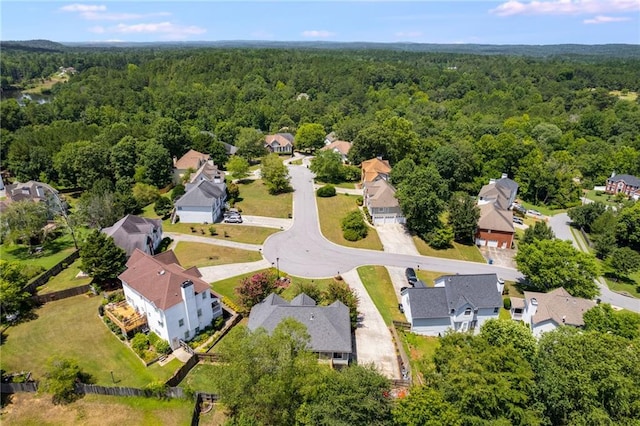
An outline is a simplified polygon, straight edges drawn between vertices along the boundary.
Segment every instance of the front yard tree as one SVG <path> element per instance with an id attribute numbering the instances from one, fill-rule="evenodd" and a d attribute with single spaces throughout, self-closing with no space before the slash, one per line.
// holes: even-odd
<path id="1" fill-rule="evenodd" d="M 3 213 L 0 219 L 0 226 L 2 237 L 13 243 L 23 243 L 30 246 L 34 243 L 40 243 L 43 237 L 43 228 L 47 223 L 48 213 L 48 209 L 45 203 L 35 203 L 28 200 L 12 202 Z"/>
<path id="2" fill-rule="evenodd" d="M 331 183 L 337 183 L 343 181 L 343 168 L 342 159 L 340 154 L 331 150 L 324 150 L 318 152 L 311 162 L 310 170 L 315 173 L 317 179 L 324 182 Z"/>
<path id="3" fill-rule="evenodd" d="M 248 176 L 249 170 L 250 165 L 246 158 L 239 156 L 232 156 L 228 161 L 225 166 L 227 170 L 231 173 L 232 178 L 240 180 Z"/>
<path id="4" fill-rule="evenodd" d="M 290 182 L 287 168 L 277 154 L 273 153 L 262 158 L 261 171 L 262 178 L 265 183 L 266 184 L 270 194 L 277 194 L 287 192 L 291 190 Z"/>
<path id="5" fill-rule="evenodd" d="M 617 226 L 616 235 L 619 245 L 630 247 L 640 252 L 640 202 L 636 202 L 635 204 L 629 207 L 626 207 L 621 210 L 617 218 Z"/>
<path id="6" fill-rule="evenodd" d="M 324 143 L 325 133 L 324 127 L 320 124 L 316 123 L 303 123 L 298 129 L 295 136 L 295 147 L 299 150 L 310 151 L 312 152 L 323 147 Z"/>
<path id="7" fill-rule="evenodd" d="M 160 216 L 160 217 L 164 218 L 168 217 L 172 210 L 174 206 L 172 201 L 168 197 L 160 196 L 156 201 L 154 207 L 154 212 Z"/>
<path id="8" fill-rule="evenodd" d="M 628 247 L 623 247 L 619 248 L 615 248 L 612 252 L 608 260 L 610 264 L 618 275 L 622 276 L 626 276 L 630 273 L 640 270 L 640 253 Z"/>
<path id="9" fill-rule="evenodd" d="M 264 135 L 258 130 L 250 128 L 241 128 L 237 138 L 236 147 L 238 148 L 237 155 L 238 155 L 244 158 L 248 161 L 264 156 L 266 152 Z"/>
<path id="10" fill-rule="evenodd" d="M 596 219 L 606 211 L 606 206 L 601 202 L 594 202 L 587 204 L 581 205 L 568 210 L 568 215 L 577 227 L 584 228 L 586 232 L 591 232 L 591 226 Z"/>
<path id="11" fill-rule="evenodd" d="M 455 193 L 452 197 L 449 203 L 449 214 L 448 221 L 453 230 L 455 241 L 468 244 L 473 242 L 474 235 L 480 215 L 480 211 L 473 198 L 464 193 Z"/>
<path id="12" fill-rule="evenodd" d="M 629 339 L 635 339 L 640 337 L 640 314 L 633 312 L 623 310 L 619 311 L 614 310 L 610 304 L 602 303 L 590 309 L 584 313 L 583 318 L 585 325 L 585 329 L 589 331 L 599 331 L 597 332 L 614 334 Z"/>
<path id="13" fill-rule="evenodd" d="M 555 235 L 552 229 L 545 222 L 541 221 L 537 221 L 534 226 L 530 226 L 525 230 L 524 235 L 521 241 L 522 244 L 528 244 L 538 240 L 551 240 L 555 238 Z"/>
<path id="14" fill-rule="evenodd" d="M 239 303 L 249 312 L 251 308 L 277 289 L 277 278 L 273 272 L 262 272 L 243 279 L 238 287 L 236 287 L 235 291 L 238 296 Z"/>
<path id="15" fill-rule="evenodd" d="M 126 252 L 115 244 L 112 238 L 97 230 L 94 230 L 88 235 L 86 241 L 80 248 L 81 266 L 82 270 L 99 282 L 105 282 L 116 278 L 120 273 L 124 271 L 127 260 Z"/>
<path id="16" fill-rule="evenodd" d="M 349 308 L 351 325 L 354 330 L 357 325 L 359 300 L 357 295 L 354 290 L 343 281 L 332 280 L 329 284 L 323 295 L 323 301 L 327 304 L 331 304 L 337 300 L 341 302 Z"/>
<path id="17" fill-rule="evenodd" d="M 396 195 L 402 210 L 407 220 L 408 229 L 426 239 L 428 234 L 440 226 L 440 222 L 439 215 L 444 209 L 448 189 L 446 184 L 440 176 L 437 170 L 432 166 L 426 167 L 417 167 L 399 186 Z"/>
<path id="18" fill-rule="evenodd" d="M 519 269 L 525 276 L 528 289 L 535 291 L 544 292 L 563 286 L 572 296 L 591 299 L 599 293 L 594 280 L 598 273 L 598 266 L 592 255 L 580 252 L 573 247 L 570 241 L 554 240 L 537 240 L 521 246 L 515 258 Z"/>

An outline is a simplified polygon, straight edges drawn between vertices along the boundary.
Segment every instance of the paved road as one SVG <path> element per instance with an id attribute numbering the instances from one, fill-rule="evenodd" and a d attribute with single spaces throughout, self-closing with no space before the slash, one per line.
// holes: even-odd
<path id="1" fill-rule="evenodd" d="M 411 267 L 445 272 L 466 274 L 475 273 L 497 273 L 502 279 L 515 280 L 522 278 L 522 274 L 514 269 L 485 264 L 436 258 L 423 256 L 389 253 L 371 250 L 356 249 L 340 246 L 325 239 L 320 231 L 315 196 L 313 189 L 312 174 L 305 166 L 288 166 L 294 190 L 294 223 L 288 230 L 269 236 L 263 247 L 263 254 L 269 262 L 277 262 L 281 270 L 293 275 L 312 278 L 330 277 L 363 265 L 378 265 L 404 267 Z"/>
<path id="2" fill-rule="evenodd" d="M 620 307 L 632 311 L 640 313 L 640 299 L 622 295 L 618 293 L 611 291 L 605 283 L 603 278 L 600 277 L 595 280 L 601 292 L 598 297 L 602 302 L 611 304 L 613 306 Z M 569 225 L 571 221 L 566 213 L 561 213 L 550 218 L 549 223 L 553 230 L 557 238 L 571 241 L 575 248 L 582 251 L 588 251 L 581 247 L 575 239 L 572 233 Z"/>

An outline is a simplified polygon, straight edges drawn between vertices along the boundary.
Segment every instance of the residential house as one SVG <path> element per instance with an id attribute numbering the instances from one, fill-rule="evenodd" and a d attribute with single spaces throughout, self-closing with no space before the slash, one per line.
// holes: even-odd
<path id="1" fill-rule="evenodd" d="M 464 332 L 472 330 L 477 334 L 481 325 L 490 319 L 498 319 L 499 311 L 503 303 L 501 295 L 504 287 L 504 281 L 498 278 L 496 274 L 477 274 L 475 275 L 446 275 L 436 278 L 434 287 L 408 288 L 401 293 L 402 306 L 407 320 L 411 325 L 411 331 L 419 334 L 431 336 L 441 336 L 448 330 L 452 330 Z"/>
<path id="2" fill-rule="evenodd" d="M 324 146 L 321 150 L 331 150 L 339 154 L 340 154 L 343 163 L 348 163 L 348 154 L 351 148 L 351 142 L 344 141 L 340 140 L 334 140 Z"/>
<path id="3" fill-rule="evenodd" d="M 209 154 L 204 154 L 191 149 L 179 159 L 173 158 L 174 168 L 173 177 L 174 183 L 178 184 L 182 183 L 183 177 L 188 170 L 196 171 L 205 163 L 210 160 Z"/>
<path id="4" fill-rule="evenodd" d="M 294 136 L 289 133 L 278 133 L 274 134 L 268 135 L 265 138 L 265 147 L 271 152 L 281 154 L 290 154 L 293 152 Z"/>
<path id="5" fill-rule="evenodd" d="M 398 201 L 395 196 L 396 190 L 387 180 L 381 179 L 363 183 L 363 203 L 371 216 L 374 225 L 394 223 L 406 224 L 406 219 L 403 215 Z"/>
<path id="6" fill-rule="evenodd" d="M 617 194 L 621 193 L 624 194 L 628 197 L 636 200 L 640 199 L 640 179 L 636 176 L 625 174 L 616 175 L 615 173 L 612 173 L 611 177 L 607 179 L 605 192 L 611 194 Z"/>
<path id="7" fill-rule="evenodd" d="M 475 236 L 475 245 L 482 246 L 495 247 L 503 249 L 508 249 L 512 247 L 515 230 L 513 224 L 513 214 L 511 207 L 515 201 L 519 185 L 514 181 L 508 178 L 506 174 L 502 174 L 501 179 L 491 179 L 488 185 L 483 186 L 478 195 L 478 204 L 480 211 L 480 216 Z"/>
<path id="8" fill-rule="evenodd" d="M 383 160 L 380 158 L 374 158 L 369 160 L 363 161 L 361 164 L 361 181 L 364 185 L 365 182 L 372 182 L 381 179 L 389 181 L 389 175 L 391 171 L 391 167 L 388 160 Z"/>
<path id="9" fill-rule="evenodd" d="M 158 219 L 150 219 L 132 215 L 126 215 L 112 226 L 102 229 L 102 232 L 113 238 L 116 245 L 124 250 L 129 258 L 137 248 L 147 254 L 153 255 L 160 244 L 162 240 L 162 221 Z"/>
<path id="10" fill-rule="evenodd" d="M 332 131 L 333 132 L 331 132 L 325 136 L 324 144 L 327 145 L 337 140 L 338 140 L 336 133 Z"/>
<path id="11" fill-rule="evenodd" d="M 126 303 L 138 318 L 146 319 L 147 327 L 169 343 L 172 349 L 179 348 L 181 340 L 186 341 L 190 340 L 206 327 L 210 325 L 214 319 L 222 315 L 222 309 L 219 296 L 211 292 L 209 284 L 201 279 L 201 274 L 196 267 L 185 269 L 181 266 L 173 251 L 163 252 L 153 257 L 136 248 L 127 263 L 127 268 L 119 277 L 122 282 Z M 115 318 L 117 324 L 126 328 L 126 323 L 120 318 Z"/>
<path id="12" fill-rule="evenodd" d="M 29 181 L 24 183 L 17 182 L 13 184 L 3 185 L 5 199 L 0 202 L 0 212 L 5 211 L 11 203 L 19 201 L 27 201 L 51 203 L 51 206 L 60 207 L 57 201 L 53 201 L 53 197 L 58 199 L 65 211 L 68 207 L 65 201 L 60 200 L 59 193 L 58 191 L 48 184 L 36 181 Z"/>
<path id="13" fill-rule="evenodd" d="M 560 287 L 547 293 L 530 292 L 524 291 L 524 299 L 511 297 L 511 317 L 515 320 L 520 320 L 529 325 L 535 337 L 540 337 L 542 333 L 553 330 L 560 326 L 564 325 L 576 327 L 584 327 L 583 314 L 596 305 L 595 301 L 571 296 L 564 288 Z"/>
<path id="14" fill-rule="evenodd" d="M 341 301 L 336 301 L 328 306 L 318 306 L 314 300 L 305 294 L 298 295 L 289 303 L 277 294 L 273 293 L 252 308 L 249 316 L 248 327 L 251 331 L 262 327 L 270 334 L 284 318 L 292 318 L 306 326 L 310 338 L 309 349 L 317 354 L 320 360 L 327 361 L 334 365 L 347 365 L 353 351 L 349 309 Z"/>
<path id="15" fill-rule="evenodd" d="M 172 220 L 174 222 L 178 220 L 184 223 L 213 223 L 221 219 L 223 210 L 226 200 L 226 185 L 224 179 L 224 173 L 217 168 L 210 159 L 201 165 L 199 169 L 192 174 L 190 180 L 185 186 L 185 193 L 174 204 L 175 208 Z"/>

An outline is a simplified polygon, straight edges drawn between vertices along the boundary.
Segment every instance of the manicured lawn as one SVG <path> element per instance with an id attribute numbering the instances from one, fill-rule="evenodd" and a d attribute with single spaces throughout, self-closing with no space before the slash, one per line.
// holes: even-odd
<path id="1" fill-rule="evenodd" d="M 583 196 L 591 200 L 601 202 L 609 206 L 617 207 L 618 203 L 611 201 L 615 198 L 609 194 L 605 194 L 598 192 L 594 190 L 583 190 Z"/>
<path id="2" fill-rule="evenodd" d="M 520 200 L 517 201 L 526 209 L 529 210 L 536 210 L 544 215 L 551 216 L 560 213 L 566 212 L 568 209 L 552 209 L 546 206 L 540 205 L 535 205 L 531 203 Z"/>
<path id="3" fill-rule="evenodd" d="M 6 371 L 31 371 L 36 379 L 41 379 L 45 371 L 47 360 L 52 357 L 65 357 L 75 359 L 83 370 L 92 376 L 97 384 L 108 386 L 113 385 L 110 373 L 112 370 L 118 385 L 123 386 L 142 387 L 151 382 L 168 379 L 181 364 L 177 359 L 162 367 L 156 364 L 146 367 L 133 352 L 109 330 L 98 315 L 98 307 L 102 301 L 101 297 L 88 297 L 83 295 L 45 304 L 34 312 L 39 318 L 9 328 L 6 332 L 6 340 L 2 347 L 2 369 Z"/>
<path id="4" fill-rule="evenodd" d="M 186 242 L 178 242 L 174 251 L 182 266 L 186 268 L 194 266 L 209 266 L 229 264 L 234 263 L 251 262 L 263 259 L 259 252 L 200 243 Z"/>
<path id="5" fill-rule="evenodd" d="M 413 236 L 414 243 L 418 251 L 421 255 L 443 258 L 485 263 L 486 262 L 479 250 L 475 245 L 464 245 L 454 242 L 452 243 L 452 247 L 447 249 L 439 250 L 434 249 L 431 247 L 423 240 L 417 236 Z"/>
<path id="6" fill-rule="evenodd" d="M 300 284 L 313 284 L 322 291 L 326 290 L 328 286 L 333 280 L 333 278 L 323 279 L 310 279 L 292 276 L 287 276 L 291 279 L 291 284 L 285 289 L 284 289 L 280 295 L 286 300 L 290 300 L 294 298 L 298 293 L 298 289 Z"/>
<path id="7" fill-rule="evenodd" d="M 358 273 L 368 293 L 386 324 L 390 326 L 393 320 L 406 322 L 406 317 L 398 310 L 398 300 L 390 277 L 386 268 L 382 266 L 365 266 L 358 268 Z"/>
<path id="8" fill-rule="evenodd" d="M 292 193 L 273 195 L 269 194 L 267 189 L 262 180 L 244 180 L 239 185 L 240 195 L 240 199 L 236 201 L 235 207 L 241 210 L 242 213 L 248 215 L 273 217 L 278 218 L 287 218 L 292 212 Z"/>
<path id="9" fill-rule="evenodd" d="M 179 399 L 161 400 L 154 398 L 105 396 L 99 395 L 86 395 L 71 404 L 63 405 L 54 405 L 51 401 L 51 396 L 46 394 L 17 393 L 10 396 L 12 402 L 3 408 L 2 423 L 8 425 L 79 425 L 96 426 L 111 425 L 115 426 L 126 425 L 164 425 L 169 426 L 190 424 L 194 402 L 189 399 Z"/>
<path id="10" fill-rule="evenodd" d="M 72 253 L 75 249 L 72 237 L 66 233 L 54 240 L 45 242 L 42 246 L 42 253 L 36 254 L 29 254 L 29 246 L 23 245 L 4 244 L 0 245 L 0 259 L 8 261 L 17 261 L 26 265 L 32 265 L 41 266 L 48 269 L 54 266 Z"/>
<path id="11" fill-rule="evenodd" d="M 281 231 L 277 229 L 260 227 L 247 226 L 236 224 L 224 224 L 218 223 L 211 225 L 180 223 L 172 224 L 167 220 L 163 222 L 163 231 L 197 235 L 203 237 L 223 239 L 233 241 L 251 244 L 262 244 L 268 236 Z M 214 238 L 209 233 L 209 226 L 214 226 L 217 234 Z M 193 226 L 195 232 L 190 231 Z"/>
<path id="12" fill-rule="evenodd" d="M 78 259 L 56 276 L 51 278 L 46 284 L 38 289 L 38 294 L 44 294 L 88 284 L 92 281 L 91 277 L 75 277 L 81 272 L 80 265 L 82 260 Z"/>
<path id="13" fill-rule="evenodd" d="M 194 367 L 180 384 L 180 386 L 186 386 L 195 391 L 210 393 L 215 393 L 215 389 L 213 385 L 217 378 L 215 374 L 215 370 L 214 365 L 207 363 L 200 363 Z"/>
<path id="14" fill-rule="evenodd" d="M 332 185 L 337 188 L 354 189 L 356 189 L 356 184 L 353 182 L 341 182 L 339 183 L 330 183 L 330 185 Z M 317 180 L 316 179 L 315 183 L 322 186 L 327 185 L 328 183 Z"/>
<path id="15" fill-rule="evenodd" d="M 504 287 L 505 292 L 505 296 L 523 298 L 524 296 L 522 292 L 518 286 L 517 286 L 515 281 L 511 281 L 505 280 Z"/>
<path id="16" fill-rule="evenodd" d="M 502 307 L 501 307 L 499 311 L 499 319 L 509 320 L 511 319 L 511 315 L 509 310 L 507 310 Z"/>
<path id="17" fill-rule="evenodd" d="M 382 250 L 383 246 L 374 228 L 370 228 L 367 237 L 361 240 L 353 242 L 344 239 L 341 224 L 342 219 L 350 212 L 359 209 L 355 201 L 357 197 L 344 194 L 337 194 L 336 196 L 326 198 L 316 197 L 318 208 L 319 218 L 322 234 L 329 240 L 340 245 L 358 248 L 377 250 Z"/>
<path id="18" fill-rule="evenodd" d="M 428 287 L 433 287 L 435 279 L 441 276 L 446 275 L 447 275 L 447 273 L 432 271 L 420 270 L 416 270 L 416 273 L 419 279 L 423 281 Z"/>
<path id="19" fill-rule="evenodd" d="M 631 274 L 628 280 L 617 279 L 610 277 L 605 277 L 608 287 L 613 291 L 630 295 L 637 298 L 640 298 L 640 293 L 638 290 L 640 287 L 640 273 Z"/>

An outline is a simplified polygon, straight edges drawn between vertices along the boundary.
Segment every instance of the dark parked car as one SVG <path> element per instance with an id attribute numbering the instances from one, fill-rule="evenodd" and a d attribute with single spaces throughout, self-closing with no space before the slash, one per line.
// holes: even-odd
<path id="1" fill-rule="evenodd" d="M 411 286 L 414 286 L 415 283 L 418 279 L 415 270 L 412 268 L 407 268 L 405 272 L 406 277 L 408 282 Z"/>

